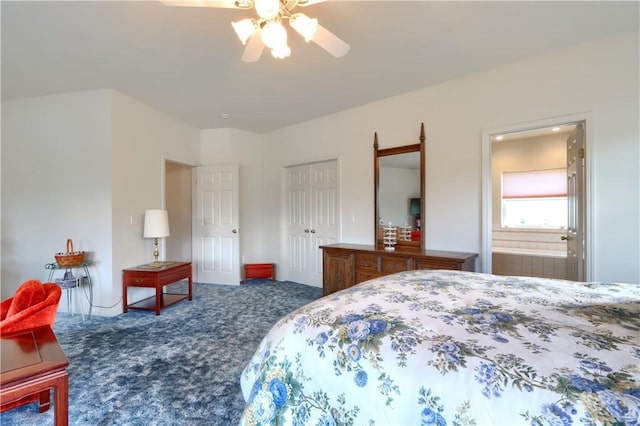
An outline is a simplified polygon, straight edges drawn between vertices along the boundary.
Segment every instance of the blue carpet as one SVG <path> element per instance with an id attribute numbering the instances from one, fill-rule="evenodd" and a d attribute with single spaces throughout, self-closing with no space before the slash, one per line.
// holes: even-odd
<path id="1" fill-rule="evenodd" d="M 282 282 L 272 285 L 270 280 L 249 280 L 247 285 L 233 286 L 194 284 L 194 298 L 163 309 L 159 317 L 149 311 L 134 311 L 109 318 L 95 316 L 83 322 L 79 315 L 59 314 L 53 329 L 69 361 L 69 425 L 238 425 L 244 406 L 239 380 L 242 370 L 266 333 L 277 320 L 295 309 L 321 297 L 322 289 L 290 282 Z M 53 398 L 52 394 L 52 409 L 40 415 L 35 403 L 2 413 L 0 419 L 1 425 L 53 425 Z M 173 287 L 172 292 L 184 291 Z"/>

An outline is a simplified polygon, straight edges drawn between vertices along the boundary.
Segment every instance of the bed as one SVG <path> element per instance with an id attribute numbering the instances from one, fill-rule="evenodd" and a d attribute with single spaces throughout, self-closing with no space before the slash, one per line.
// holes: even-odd
<path id="1" fill-rule="evenodd" d="M 509 277 L 458 271 L 424 270 L 404 272 L 368 281 L 317 300 L 287 315 L 271 329 L 242 373 L 241 385 L 246 404 L 241 423 L 245 425 L 520 425 L 640 425 L 640 284 L 588 283 L 525 277 Z"/>

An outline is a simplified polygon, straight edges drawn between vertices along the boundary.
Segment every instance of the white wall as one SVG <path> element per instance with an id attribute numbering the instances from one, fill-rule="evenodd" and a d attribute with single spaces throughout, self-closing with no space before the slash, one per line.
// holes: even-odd
<path id="1" fill-rule="evenodd" d="M 5 154 L 2 159 L 2 299 L 11 296 L 23 281 L 30 278 L 46 280 L 48 276 L 43 264 L 54 261 L 54 253 L 65 249 L 66 238 L 73 238 L 75 249 L 89 251 L 95 266 L 89 267 L 93 282 L 94 314 L 112 315 L 122 312 L 121 300 L 122 292 L 121 269 L 153 260 L 151 241 L 142 240 L 142 216 L 145 209 L 162 207 L 164 157 L 195 163 L 199 157 L 199 131 L 124 95 L 109 89 L 2 102 L 2 146 Z M 66 304 L 62 303 L 59 310 L 66 310 Z M 135 300 L 134 290 L 130 296 Z"/>
<path id="2" fill-rule="evenodd" d="M 639 51 L 638 32 L 599 40 L 402 95 L 279 130 L 265 136 L 271 149 L 270 168 L 264 172 L 273 181 L 282 165 L 327 157 L 339 157 L 342 183 L 342 242 L 373 244 L 373 178 L 372 153 L 373 135 L 377 130 L 381 148 L 418 142 L 420 122 L 424 122 L 426 129 L 426 212 L 423 222 L 427 248 L 480 252 L 482 223 L 481 210 L 481 149 L 483 129 L 587 112 L 593 117 L 588 136 L 592 138 L 594 184 L 593 192 L 594 242 L 594 280 L 640 282 L 640 253 L 639 98 Z M 272 188 L 272 199 L 278 199 L 278 188 Z M 356 223 L 346 222 L 354 214 Z"/>
<path id="3" fill-rule="evenodd" d="M 272 195 L 266 195 L 266 199 L 281 206 L 280 191 L 281 174 L 282 168 L 287 166 L 337 158 L 340 178 L 341 232 L 340 241 L 354 243 L 373 244 L 374 219 L 373 156 L 373 131 L 364 123 L 377 121 L 377 117 L 371 117 L 365 120 L 352 109 L 343 113 L 286 128 L 266 135 L 267 143 L 271 150 L 264 156 L 269 167 L 265 168 L 263 179 L 271 183 L 268 189 Z M 400 144 L 417 142 L 419 133 L 419 122 L 414 127 L 413 138 L 403 140 Z M 384 141 L 384 135 L 380 144 L 381 148 L 390 147 Z M 358 126 L 356 120 L 362 120 Z"/>
<path id="4" fill-rule="evenodd" d="M 122 269 L 140 264 L 153 261 L 153 239 L 142 239 L 143 214 L 146 209 L 164 208 L 164 175 L 165 159 L 194 164 L 198 162 L 199 156 L 200 131 L 119 92 L 113 91 L 112 102 L 112 131 L 113 161 L 111 166 L 113 174 L 113 200 L 112 209 L 113 231 L 113 279 L 111 288 L 102 287 L 104 299 L 109 299 L 109 307 L 122 296 Z M 132 302 L 151 294 L 152 290 L 132 288 L 129 292 L 129 301 Z M 108 315 L 121 312 L 121 304 L 108 310 Z M 165 241 L 161 240 L 161 253 Z M 131 225 L 131 216 L 136 223 Z"/>
<path id="5" fill-rule="evenodd" d="M 2 112 L 2 146 L 4 153 L 2 161 L 2 298 L 11 297 L 20 283 L 32 278 L 46 281 L 48 274 L 43 265 L 55 261 L 54 254 L 65 250 L 66 238 L 73 238 L 74 249 L 88 251 L 96 265 L 89 270 L 97 286 L 111 284 L 111 194 L 112 190 L 111 169 L 109 90 L 51 96 L 4 102 Z M 66 304 L 61 304 L 61 310 L 66 309 Z"/>
<path id="6" fill-rule="evenodd" d="M 267 146 L 262 136 L 253 133 L 235 129 L 226 128 L 203 130 L 201 134 L 201 164 L 205 166 L 229 164 L 239 164 L 240 198 L 239 202 L 240 216 L 240 246 L 241 256 L 245 257 L 246 263 L 278 262 L 273 246 L 278 237 L 279 206 L 272 197 L 279 199 L 279 192 L 274 190 L 274 186 L 279 190 L 279 181 L 270 181 L 265 178 L 263 171 L 266 165 L 265 157 L 272 148 Z"/>

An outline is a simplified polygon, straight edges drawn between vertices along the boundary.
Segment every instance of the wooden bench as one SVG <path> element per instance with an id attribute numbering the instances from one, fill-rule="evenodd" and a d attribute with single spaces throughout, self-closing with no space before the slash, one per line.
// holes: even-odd
<path id="1" fill-rule="evenodd" d="M 274 263 L 260 263 L 258 264 L 244 264 L 243 283 L 246 283 L 248 279 L 255 278 L 271 278 L 274 284 L 276 280 L 276 267 Z"/>

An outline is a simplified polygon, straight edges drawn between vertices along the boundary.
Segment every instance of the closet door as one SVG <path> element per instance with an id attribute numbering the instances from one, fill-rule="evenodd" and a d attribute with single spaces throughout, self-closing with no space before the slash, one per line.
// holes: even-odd
<path id="1" fill-rule="evenodd" d="M 322 245 L 337 243 L 339 232 L 338 228 L 339 208 L 338 185 L 338 170 L 336 161 L 315 164 L 311 166 L 311 195 L 312 195 L 310 212 L 311 216 L 310 240 L 310 253 L 312 265 L 312 278 L 311 285 L 322 287 L 322 250 L 317 248 Z"/>
<path id="2" fill-rule="evenodd" d="M 337 161 L 323 162 L 297 166 L 287 168 L 286 177 L 287 207 L 288 265 L 287 276 L 289 280 L 320 287 L 322 283 L 322 253 L 318 246 L 325 244 L 331 244 L 336 242 L 339 234 L 338 226 L 339 208 Z"/>
<path id="3" fill-rule="evenodd" d="M 288 280 L 301 283 L 310 284 L 311 278 L 308 251 L 309 247 L 308 238 L 310 234 L 310 206 L 311 202 L 310 185 L 310 165 L 287 167 L 286 174 L 287 208 L 287 219 L 288 255 L 287 274 Z"/>

